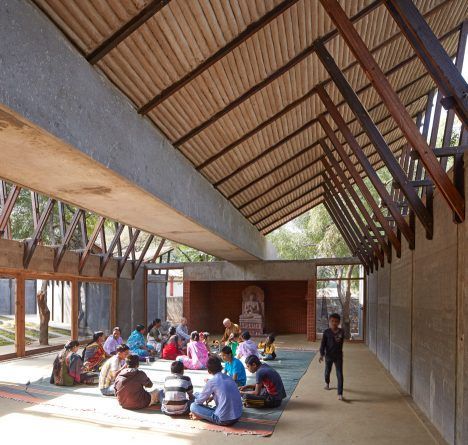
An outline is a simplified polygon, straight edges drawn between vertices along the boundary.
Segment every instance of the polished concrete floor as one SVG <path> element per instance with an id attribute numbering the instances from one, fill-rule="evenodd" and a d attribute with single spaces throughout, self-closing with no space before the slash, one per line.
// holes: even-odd
<path id="1" fill-rule="evenodd" d="M 338 401 L 334 390 L 328 391 L 323 390 L 323 364 L 319 364 L 317 355 L 295 391 L 271 438 L 243 436 L 226 436 L 220 433 L 196 430 L 192 434 L 157 433 L 143 429 L 132 429 L 70 419 L 41 412 L 38 407 L 0 398 L 0 429 L 2 439 L 14 439 L 35 444 L 65 442 L 69 445 L 92 441 L 92 443 L 127 443 L 131 440 L 137 440 L 141 443 L 194 444 L 209 445 L 223 443 L 257 443 L 291 445 L 307 444 L 328 445 L 359 444 L 425 445 L 443 443 L 431 426 L 411 403 L 411 399 L 401 394 L 395 384 L 364 344 L 349 344 L 345 345 L 345 402 Z M 0 382 L 26 382 L 50 373 L 51 354 L 30 358 L 0 363 Z M 318 348 L 318 344 L 308 343 L 300 336 L 278 337 L 278 347 Z M 332 379 L 332 387 L 337 380 Z"/>

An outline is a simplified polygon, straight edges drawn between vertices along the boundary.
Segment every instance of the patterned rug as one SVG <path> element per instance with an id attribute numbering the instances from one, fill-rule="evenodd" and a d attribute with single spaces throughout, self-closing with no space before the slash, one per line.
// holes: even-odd
<path id="1" fill-rule="evenodd" d="M 73 387 L 58 387 L 50 384 L 48 376 L 30 384 L 27 388 L 24 384 L 0 384 L 0 398 L 5 398 L 32 405 L 35 410 L 63 417 L 79 419 L 101 424 L 132 428 L 144 428 L 157 431 L 172 432 L 189 432 L 195 429 L 215 431 L 230 434 L 267 436 L 271 435 L 296 386 L 308 367 L 315 354 L 313 351 L 279 350 L 278 359 L 269 363 L 277 369 L 283 380 L 288 396 L 278 408 L 262 410 L 251 408 L 244 408 L 243 416 L 238 423 L 228 427 L 213 425 L 203 421 L 193 421 L 186 417 L 170 417 L 161 413 L 159 404 L 143 410 L 134 411 L 122 409 L 115 398 L 102 396 L 96 387 L 78 385 Z M 170 361 L 159 360 L 149 364 L 141 364 L 140 369 L 146 372 L 154 384 L 154 388 L 160 388 L 169 372 Z M 200 391 L 208 375 L 207 371 L 185 371 L 191 378 L 195 391 Z M 248 384 L 254 383 L 254 376 L 248 375 Z"/>

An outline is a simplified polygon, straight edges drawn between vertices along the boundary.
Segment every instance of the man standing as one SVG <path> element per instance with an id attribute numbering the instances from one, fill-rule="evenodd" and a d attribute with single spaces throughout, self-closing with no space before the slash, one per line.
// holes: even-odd
<path id="1" fill-rule="evenodd" d="M 232 333 L 233 334 L 240 334 L 241 332 L 239 325 L 232 323 L 230 319 L 228 318 L 227 318 L 223 320 L 223 324 L 225 328 L 225 331 L 220 343 L 224 344 L 228 341 Z"/>

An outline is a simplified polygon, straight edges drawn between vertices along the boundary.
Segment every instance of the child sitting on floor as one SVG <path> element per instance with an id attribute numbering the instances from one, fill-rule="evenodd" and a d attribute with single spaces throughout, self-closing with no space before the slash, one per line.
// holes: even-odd
<path id="1" fill-rule="evenodd" d="M 209 332 L 205 332 L 201 331 L 203 332 L 199 332 L 200 342 L 201 342 L 205 345 L 206 349 L 208 352 L 208 354 L 212 352 L 211 351 L 209 344 Z"/>
<path id="2" fill-rule="evenodd" d="M 164 389 L 160 391 L 161 411 L 165 414 L 171 416 L 188 414 L 190 411 L 190 406 L 193 401 L 193 386 L 189 376 L 184 376 L 184 367 L 182 362 L 176 361 L 171 364 L 171 375 L 166 377 L 164 385 Z"/>
<path id="3" fill-rule="evenodd" d="M 235 357 L 237 352 L 237 350 L 239 343 L 239 333 L 235 332 L 235 333 L 230 334 L 228 341 L 225 346 L 229 346 L 231 348 L 233 356 Z"/>
<path id="4" fill-rule="evenodd" d="M 246 358 L 252 355 L 257 356 L 255 357 L 261 358 L 257 348 L 257 344 L 252 340 L 249 331 L 244 331 L 241 336 L 242 341 L 239 345 L 237 352 L 236 357 L 245 363 Z"/>
<path id="5" fill-rule="evenodd" d="M 233 352 L 229 346 L 224 346 L 221 351 L 221 357 L 224 363 L 224 371 L 227 375 L 231 376 L 238 386 L 242 386 L 246 385 L 246 372 L 242 362 L 233 356 Z"/>
<path id="6" fill-rule="evenodd" d="M 276 358 L 275 345 L 274 346 L 275 339 L 274 335 L 270 334 L 267 338 L 265 342 L 260 342 L 258 345 L 258 349 L 262 350 L 261 355 L 262 355 L 262 359 L 266 361 L 271 360 L 275 360 Z"/>

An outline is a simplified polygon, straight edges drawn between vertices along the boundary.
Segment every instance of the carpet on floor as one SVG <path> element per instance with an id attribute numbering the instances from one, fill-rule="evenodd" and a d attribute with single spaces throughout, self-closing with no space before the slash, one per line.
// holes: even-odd
<path id="1" fill-rule="evenodd" d="M 170 417 L 162 414 L 159 405 L 136 411 L 122 409 L 115 398 L 102 396 L 97 387 L 81 385 L 70 387 L 59 387 L 50 384 L 48 376 L 29 384 L 0 383 L 0 397 L 34 405 L 26 409 L 38 410 L 49 415 L 89 421 L 96 423 L 127 428 L 143 428 L 167 432 L 190 432 L 196 429 L 216 431 L 229 434 L 267 436 L 271 435 L 299 381 L 306 371 L 315 354 L 315 351 L 291 350 L 279 350 L 278 359 L 268 363 L 280 372 L 288 396 L 279 408 L 265 409 L 244 408 L 243 415 L 239 422 L 229 427 L 213 425 L 203 421 L 191 421 L 188 416 L 178 417 Z M 142 363 L 140 369 L 145 371 L 154 384 L 153 388 L 162 388 L 165 377 L 169 374 L 170 361 L 158 360 L 149 364 Z M 200 391 L 209 375 L 206 371 L 185 371 L 191 377 L 195 392 Z M 254 376 L 248 374 L 248 384 L 254 384 Z"/>

